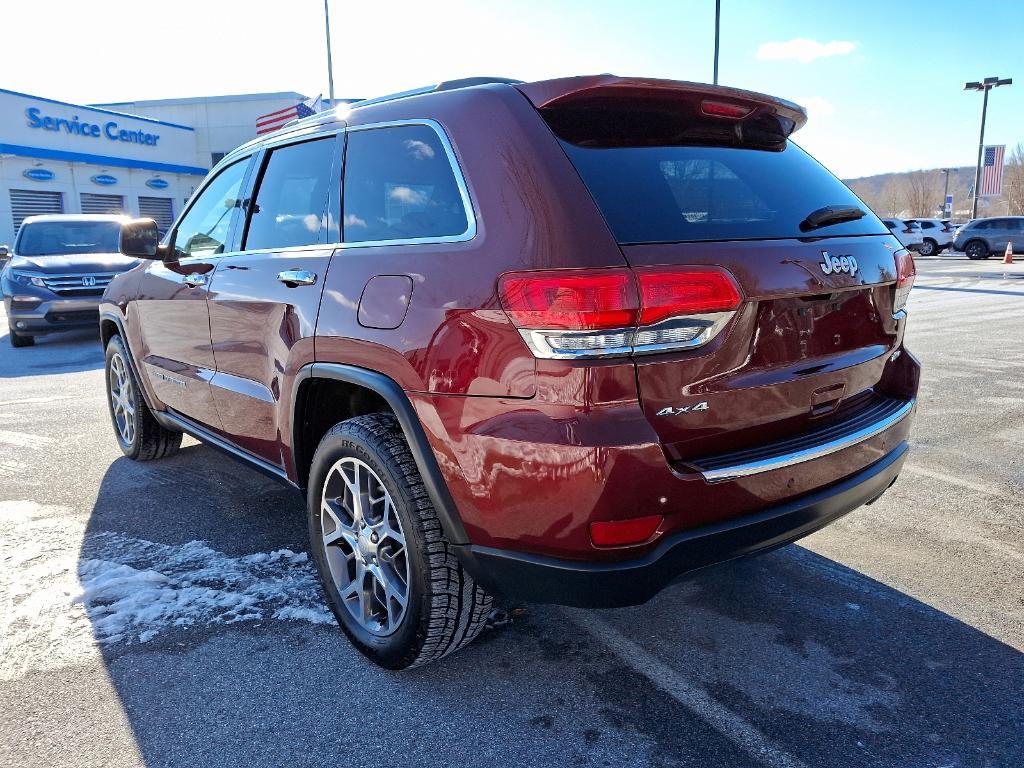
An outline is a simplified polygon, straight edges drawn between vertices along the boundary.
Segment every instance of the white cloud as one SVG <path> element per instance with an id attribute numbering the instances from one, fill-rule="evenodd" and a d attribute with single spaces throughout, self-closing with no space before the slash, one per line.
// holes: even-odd
<path id="1" fill-rule="evenodd" d="M 851 54 L 856 48 L 858 44 L 848 41 L 831 41 L 824 43 L 815 40 L 804 38 L 797 38 L 784 42 L 767 42 L 760 45 L 756 55 L 759 60 L 795 60 L 805 64 L 809 63 L 819 58 Z"/>
<path id="2" fill-rule="evenodd" d="M 817 119 L 831 116 L 835 114 L 835 107 L 831 102 L 823 98 L 814 96 L 806 96 L 796 99 L 796 102 L 805 108 L 808 113 L 809 119 Z"/>
<path id="3" fill-rule="evenodd" d="M 420 190 L 415 190 L 405 186 L 396 186 L 389 191 L 389 198 L 411 205 L 423 205 L 427 202 L 428 198 L 426 193 Z"/>
<path id="4" fill-rule="evenodd" d="M 410 153 L 414 159 L 418 160 L 429 159 L 435 157 L 435 151 L 431 146 L 422 141 L 416 140 L 406 140 L 404 143 L 406 148 Z"/>

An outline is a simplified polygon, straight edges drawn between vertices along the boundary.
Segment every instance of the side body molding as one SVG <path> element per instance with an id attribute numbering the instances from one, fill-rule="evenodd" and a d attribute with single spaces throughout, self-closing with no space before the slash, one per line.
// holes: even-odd
<path id="1" fill-rule="evenodd" d="M 453 545 L 470 543 L 455 505 L 418 417 L 405 393 L 396 382 L 383 374 L 350 365 L 329 363 L 311 363 L 298 370 L 293 388 L 292 415 L 292 449 L 295 454 L 301 446 L 301 423 L 294 417 L 300 404 L 298 400 L 304 388 L 302 383 L 311 378 L 334 379 L 363 387 L 380 395 L 388 404 L 396 415 L 432 503 L 437 513 L 447 539 Z"/>

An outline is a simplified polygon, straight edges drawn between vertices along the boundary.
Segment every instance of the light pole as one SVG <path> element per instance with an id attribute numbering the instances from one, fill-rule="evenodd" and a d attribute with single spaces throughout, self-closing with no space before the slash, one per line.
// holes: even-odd
<path id="1" fill-rule="evenodd" d="M 716 0 L 715 5 L 715 25 L 714 48 L 713 80 L 713 84 L 718 85 L 719 57 L 720 18 L 720 0 Z"/>
<path id="2" fill-rule="evenodd" d="M 329 22 L 329 17 L 328 0 L 324 0 L 325 23 L 327 58 L 327 63 L 329 82 L 329 98 L 332 109 L 336 106 L 334 101 L 335 97 L 334 91 L 332 59 L 331 40 Z"/>
<path id="3" fill-rule="evenodd" d="M 951 172 L 956 172 L 956 169 L 944 168 L 939 171 L 945 176 L 944 191 L 941 208 L 944 215 L 952 215 L 952 205 L 950 209 L 947 213 L 946 207 L 948 198 L 949 176 Z"/>
<path id="4" fill-rule="evenodd" d="M 984 144 L 984 137 L 988 98 L 990 90 L 997 87 L 1012 84 L 1012 78 L 1001 79 L 997 77 L 989 77 L 980 82 L 973 81 L 965 83 L 964 90 L 983 91 L 983 105 L 978 153 L 974 185 L 974 191 L 972 207 L 972 219 L 977 217 L 977 211 Z"/>

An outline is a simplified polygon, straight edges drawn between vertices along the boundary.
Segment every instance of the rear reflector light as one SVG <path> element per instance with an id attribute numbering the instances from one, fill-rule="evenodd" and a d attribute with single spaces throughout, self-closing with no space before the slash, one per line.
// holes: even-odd
<path id="1" fill-rule="evenodd" d="M 754 108 L 749 106 L 717 101 L 705 100 L 701 102 L 701 110 L 705 115 L 712 116 L 739 119 L 745 118 L 753 112 Z"/>
<path id="2" fill-rule="evenodd" d="M 592 522 L 590 526 L 591 540 L 595 546 L 622 546 L 642 543 L 648 540 L 655 534 L 663 519 L 662 515 L 654 515 L 625 520 Z"/>
<path id="3" fill-rule="evenodd" d="M 905 308 L 916 274 L 916 267 L 912 256 L 909 251 L 902 250 L 895 253 L 895 259 L 897 276 L 893 309 L 898 312 Z"/>
<path id="4" fill-rule="evenodd" d="M 730 273 L 716 267 L 675 268 L 568 270 L 508 273 L 500 278 L 498 287 L 501 304 L 535 355 L 542 358 L 567 359 L 649 353 L 700 346 L 711 340 L 725 325 L 743 299 Z"/>

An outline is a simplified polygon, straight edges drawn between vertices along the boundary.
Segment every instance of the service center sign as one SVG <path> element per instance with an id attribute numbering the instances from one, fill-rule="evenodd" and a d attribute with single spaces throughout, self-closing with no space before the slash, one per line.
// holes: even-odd
<path id="1" fill-rule="evenodd" d="M 0 90 L 0 145 L 12 146 L 15 154 L 24 154 L 16 148 L 34 148 L 59 152 L 96 156 L 99 164 L 106 158 L 119 158 L 175 165 L 193 166 L 197 164 L 195 132 L 188 127 L 148 120 L 103 109 L 63 103 Z"/>
<path id="2" fill-rule="evenodd" d="M 29 107 L 25 111 L 30 128 L 42 128 L 43 130 L 63 132 L 69 135 L 96 138 L 103 136 L 109 140 L 156 146 L 160 138 L 159 134 L 152 133 L 142 130 L 133 130 L 121 128 L 116 120 L 105 120 L 102 125 L 82 120 L 76 114 L 70 119 L 43 114 L 40 107 Z"/>

